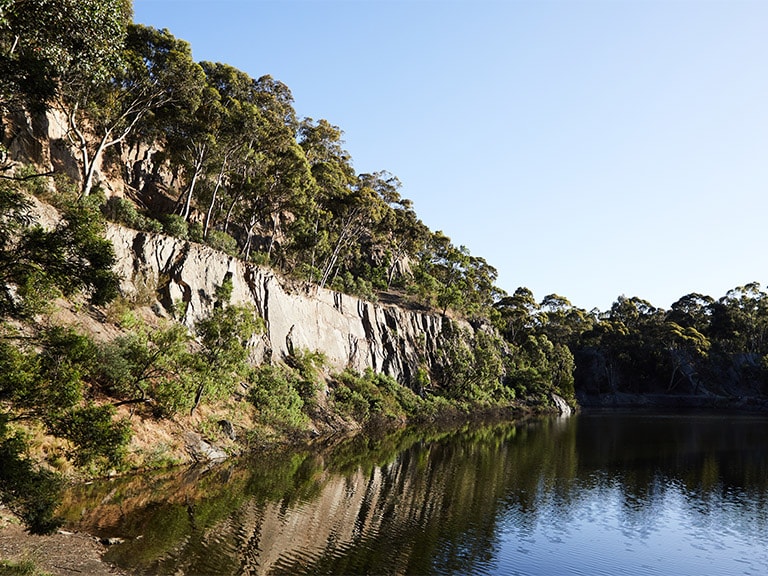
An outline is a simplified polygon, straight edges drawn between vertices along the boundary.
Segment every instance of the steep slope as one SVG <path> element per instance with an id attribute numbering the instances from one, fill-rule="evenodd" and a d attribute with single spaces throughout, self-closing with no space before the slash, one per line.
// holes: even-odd
<path id="1" fill-rule="evenodd" d="M 159 234 L 149 234 L 110 224 L 106 235 L 113 243 L 119 261 L 118 270 L 123 277 L 121 289 L 128 297 L 149 290 L 157 296 L 156 311 L 170 315 L 177 309 L 184 309 L 181 321 L 190 326 L 210 313 L 214 306 L 216 289 L 229 279 L 232 285 L 231 304 L 252 304 L 266 323 L 266 333 L 254 341 L 254 360 L 259 361 L 280 361 L 296 350 L 318 351 L 325 355 L 331 368 L 337 370 L 348 368 L 361 372 L 368 369 L 391 376 L 403 384 L 412 385 L 418 369 L 432 369 L 439 361 L 440 343 L 450 320 L 437 314 L 403 309 L 394 305 L 374 303 L 307 284 L 291 283 L 280 278 L 271 270 L 247 263 L 202 245 Z"/>

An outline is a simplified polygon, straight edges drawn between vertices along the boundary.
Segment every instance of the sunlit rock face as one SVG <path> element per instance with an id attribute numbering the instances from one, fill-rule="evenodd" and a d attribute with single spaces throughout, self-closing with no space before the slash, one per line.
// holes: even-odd
<path id="1" fill-rule="evenodd" d="M 281 279 L 271 270 L 246 263 L 205 246 L 162 235 L 145 233 L 110 224 L 107 235 L 114 245 L 118 261 L 118 271 L 123 277 L 121 289 L 126 296 L 142 301 L 156 300 L 154 309 L 161 314 L 170 315 L 175 308 L 185 310 L 181 320 L 189 326 L 210 313 L 216 303 L 215 292 L 229 277 L 232 282 L 231 304 L 252 304 L 265 321 L 267 331 L 253 340 L 256 361 L 281 359 L 295 350 L 322 351 L 333 369 L 340 370 L 348 367 L 360 371 L 370 368 L 393 377 L 402 383 L 410 384 L 420 366 L 430 367 L 436 360 L 440 339 L 444 329 L 444 319 L 438 315 L 404 309 L 396 306 L 376 304 L 307 284 L 291 283 Z"/>

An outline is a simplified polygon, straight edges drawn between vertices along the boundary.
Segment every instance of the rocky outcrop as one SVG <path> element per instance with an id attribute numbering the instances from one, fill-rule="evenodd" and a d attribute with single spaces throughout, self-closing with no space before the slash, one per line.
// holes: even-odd
<path id="1" fill-rule="evenodd" d="M 202 245 L 162 235 L 145 233 L 110 224 L 106 235 L 113 243 L 118 259 L 118 271 L 123 277 L 121 289 L 125 295 L 152 305 L 159 314 L 171 315 L 174 310 L 184 310 L 181 320 L 190 327 L 213 310 L 217 288 L 230 279 L 232 285 L 231 304 L 252 304 L 265 322 L 266 332 L 253 340 L 254 360 L 259 361 L 278 361 L 301 349 L 322 352 L 333 370 L 341 370 L 348 367 L 361 372 L 368 368 L 388 375 L 407 385 L 413 385 L 417 369 L 434 367 L 447 319 L 437 314 L 409 310 L 393 305 L 378 304 L 306 284 L 288 282 L 280 278 L 271 270 L 247 263 Z"/>
<path id="2" fill-rule="evenodd" d="M 561 417 L 568 417 L 572 415 L 573 411 L 565 399 L 558 395 L 552 392 L 551 398 L 558 412 Z"/>

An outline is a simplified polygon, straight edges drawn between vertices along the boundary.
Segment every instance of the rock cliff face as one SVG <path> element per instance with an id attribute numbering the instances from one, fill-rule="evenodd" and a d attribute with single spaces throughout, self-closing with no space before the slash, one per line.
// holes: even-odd
<path id="1" fill-rule="evenodd" d="M 212 311 L 215 302 L 214 291 L 228 279 L 232 282 L 231 304 L 252 304 L 266 323 L 266 332 L 253 340 L 256 361 L 277 361 L 300 349 L 323 352 L 333 370 L 341 370 L 348 367 L 360 371 L 370 368 L 393 377 L 405 385 L 413 385 L 416 372 L 421 368 L 432 369 L 438 360 L 438 351 L 447 320 L 440 315 L 408 310 L 396 306 L 371 303 L 354 297 L 307 285 L 292 285 L 270 270 L 246 263 L 205 246 L 162 235 L 145 233 L 110 224 L 106 235 L 113 243 L 119 262 L 117 271 L 123 275 L 122 290 L 125 295 L 156 297 L 155 310 L 167 315 L 181 302 L 187 306 L 182 321 L 189 326 Z"/>
<path id="2" fill-rule="evenodd" d="M 156 312 L 169 315 L 179 301 L 187 305 L 182 321 L 189 326 L 209 313 L 215 304 L 215 289 L 230 277 L 233 285 L 231 304 L 249 303 L 255 307 L 266 323 L 266 333 L 253 342 L 256 361 L 279 360 L 295 350 L 305 349 L 324 353 L 332 369 L 341 370 L 347 367 L 360 371 L 370 368 L 393 377 L 403 384 L 413 386 L 417 371 L 423 368 L 430 370 L 436 366 L 442 338 L 448 321 L 440 315 L 408 310 L 392 305 L 381 305 L 331 291 L 281 280 L 270 270 L 245 263 L 205 246 L 162 235 L 139 232 L 110 224 L 107 237 L 113 242 L 118 259 L 118 271 L 123 274 L 122 290 L 124 294 L 153 299 Z M 63 172 L 76 180 L 80 177 L 74 152 L 66 144 L 65 131 L 66 121 L 60 114 L 50 112 L 37 118 L 22 114 L 10 120 L 14 128 L 8 134 L 0 133 L 15 159 Z M 152 196 L 147 181 L 157 178 L 162 167 L 155 164 L 150 149 L 123 150 L 122 166 L 127 170 L 128 182 L 146 196 Z M 111 195 L 123 196 L 126 190 L 123 176 L 111 179 L 103 168 L 97 172 L 97 181 Z M 462 322 L 462 327 L 471 332 L 470 326 Z"/>

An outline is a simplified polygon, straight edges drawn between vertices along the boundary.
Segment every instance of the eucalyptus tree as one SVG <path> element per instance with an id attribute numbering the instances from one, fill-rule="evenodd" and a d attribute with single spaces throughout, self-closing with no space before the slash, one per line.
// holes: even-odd
<path id="1" fill-rule="evenodd" d="M 497 313 L 495 320 L 498 329 L 508 343 L 507 368 L 507 383 L 517 394 L 542 399 L 548 394 L 554 392 L 566 398 L 572 398 L 574 394 L 574 375 L 575 365 L 574 356 L 565 338 L 559 339 L 568 330 L 567 326 L 573 319 L 569 318 L 571 306 L 567 299 L 554 294 L 546 297 L 541 304 L 537 303 L 531 290 L 525 287 L 518 287 L 513 294 L 501 297 L 493 306 Z M 561 325 L 550 326 L 550 321 Z M 579 327 L 578 316 L 574 324 Z"/>
<path id="2" fill-rule="evenodd" d="M 330 229 L 334 217 L 333 207 L 340 208 L 343 203 L 339 201 L 352 193 L 352 189 L 357 179 L 351 161 L 349 153 L 343 148 L 342 130 L 323 119 L 315 121 L 311 118 L 305 118 L 300 124 L 298 132 L 299 142 L 309 166 L 315 185 L 315 209 L 311 219 L 308 242 L 310 246 L 308 267 L 310 279 L 322 283 L 323 277 L 327 281 L 332 269 L 333 252 L 338 246 L 338 233 L 335 238 Z"/>
<path id="3" fill-rule="evenodd" d="M 592 329 L 596 320 L 593 315 L 582 309 L 573 306 L 566 297 L 555 294 L 551 294 L 544 297 L 539 305 L 538 317 L 541 330 L 552 342 L 564 344 L 570 347 L 576 347 L 582 334 Z"/>
<path id="4" fill-rule="evenodd" d="M 699 387 L 698 381 L 695 377 L 696 370 L 695 366 L 700 365 L 707 355 L 711 344 L 708 338 L 694 327 L 684 327 L 672 321 L 665 321 L 655 332 L 655 348 L 664 350 L 667 355 L 666 362 L 671 368 L 667 388 L 668 392 L 674 390 L 683 379 L 681 374 L 689 381 L 693 380 L 693 393 L 697 392 Z"/>
<path id="5" fill-rule="evenodd" d="M 126 27 L 131 20 L 132 12 L 130 0 L 0 0 L 0 106 L 6 107 L 12 100 L 34 109 L 45 108 L 59 91 L 59 82 L 76 76 L 88 81 L 102 81 L 108 78 L 111 70 L 118 60 Z"/>
<path id="6" fill-rule="evenodd" d="M 522 344 L 533 331 L 538 321 L 536 317 L 540 308 L 531 290 L 525 287 L 518 287 L 513 294 L 500 299 L 494 306 L 499 313 L 498 328 L 507 341 L 514 344 Z"/>
<path id="7" fill-rule="evenodd" d="M 690 293 L 680 298 L 672 304 L 670 309 L 666 315 L 666 320 L 676 323 L 683 327 L 690 327 L 694 328 L 700 332 L 706 332 L 709 330 L 712 317 L 712 309 L 715 301 L 712 297 L 696 293 Z"/>
<path id="8" fill-rule="evenodd" d="M 370 237 L 374 228 L 382 219 L 387 207 L 371 184 L 366 175 L 361 175 L 352 187 L 347 189 L 339 187 L 336 191 L 338 194 L 325 199 L 325 205 L 332 216 L 329 228 L 329 237 L 332 248 L 323 264 L 320 279 L 320 287 L 324 286 L 340 272 L 345 264 L 348 266 L 365 237 Z"/>
<path id="9" fill-rule="evenodd" d="M 268 240 L 263 248 L 267 260 L 271 259 L 277 246 L 281 247 L 282 264 L 286 265 L 285 259 L 295 241 L 293 228 L 302 224 L 312 203 L 312 191 L 314 184 L 303 150 L 297 142 L 297 122 L 292 104 L 292 95 L 285 85 L 269 76 L 264 76 L 252 82 L 249 98 L 258 114 L 254 128 L 253 137 L 248 146 L 248 154 L 242 157 L 244 162 L 240 164 L 240 187 L 237 193 L 233 194 L 227 214 L 227 227 L 232 219 L 237 220 L 246 233 L 241 252 L 248 259 L 254 247 L 254 239 L 258 231 Z"/>
<path id="10" fill-rule="evenodd" d="M 251 155 L 258 135 L 258 129 L 262 118 L 256 103 L 255 87 L 252 78 L 243 72 L 229 65 L 219 63 L 201 62 L 209 89 L 216 91 L 218 107 L 217 111 L 219 120 L 214 137 L 211 142 L 211 162 L 218 165 L 215 180 L 204 223 L 203 238 L 207 237 L 212 222 L 214 209 L 219 201 L 219 192 L 227 189 L 226 184 L 232 181 L 232 174 L 238 174 Z"/>
<path id="11" fill-rule="evenodd" d="M 652 323 L 657 323 L 663 320 L 664 311 L 655 307 L 649 302 L 643 299 L 636 297 L 627 297 L 621 294 L 612 305 L 609 314 L 610 320 L 621 323 L 630 330 L 635 330 Z"/>
<path id="12" fill-rule="evenodd" d="M 768 296 L 759 283 L 754 282 L 731 289 L 725 295 L 712 305 L 712 312 L 710 328 L 713 339 L 717 340 L 725 351 L 732 353 L 765 355 L 768 350 Z"/>
<path id="13" fill-rule="evenodd" d="M 418 217 L 410 200 L 401 198 L 388 212 L 382 222 L 385 235 L 389 261 L 386 277 L 387 288 L 393 287 L 398 271 L 403 284 L 405 284 L 406 274 L 412 276 L 410 269 L 410 263 L 429 240 L 431 233 L 429 229 Z"/>
<path id="14" fill-rule="evenodd" d="M 341 255 L 336 262 L 342 262 L 344 271 L 365 281 L 374 283 L 381 288 L 385 286 L 389 268 L 393 268 L 389 261 L 394 260 L 395 253 L 400 252 L 399 257 L 404 257 L 403 249 L 408 245 L 408 230 L 391 228 L 406 221 L 397 218 L 398 212 L 405 207 L 410 206 L 410 202 L 401 198 L 399 191 L 401 184 L 397 178 L 387 171 L 359 174 L 347 206 L 343 198 L 331 198 L 327 205 L 334 218 L 330 223 L 330 231 L 337 239 L 333 250 Z M 400 232 L 404 234 L 402 243 L 397 236 Z M 348 207 L 346 214 L 341 214 Z"/>
<path id="15" fill-rule="evenodd" d="M 48 108 L 60 92 L 64 81 L 74 76 L 90 82 L 100 82 L 106 79 L 113 64 L 118 60 L 126 26 L 132 17 L 130 0 L 0 0 L 0 120 L 0 136 L 7 137 L 5 123 L 9 114 L 40 113 Z M 3 178 L 15 178 L 10 172 L 17 166 L 4 147 L 0 145 L 0 172 Z"/>
<path id="16" fill-rule="evenodd" d="M 503 290 L 496 286 L 496 282 L 498 275 L 497 269 L 489 264 L 484 258 L 470 255 L 462 282 L 466 291 L 464 313 L 471 316 L 480 317 L 488 317 L 494 313 L 493 304 L 503 298 L 506 294 Z"/>
<path id="17" fill-rule="evenodd" d="M 75 70 L 63 77 L 57 104 L 67 117 L 69 139 L 79 152 L 82 181 L 81 196 L 88 196 L 92 190 L 96 171 L 106 150 L 123 142 L 154 112 L 172 104 L 180 108 L 188 106 L 197 96 L 195 79 L 200 77 L 202 72 L 192 59 L 189 44 L 175 38 L 166 30 L 161 31 L 141 25 L 129 25 L 120 59 L 109 63 L 102 76 L 95 79 L 84 77 Z"/>

